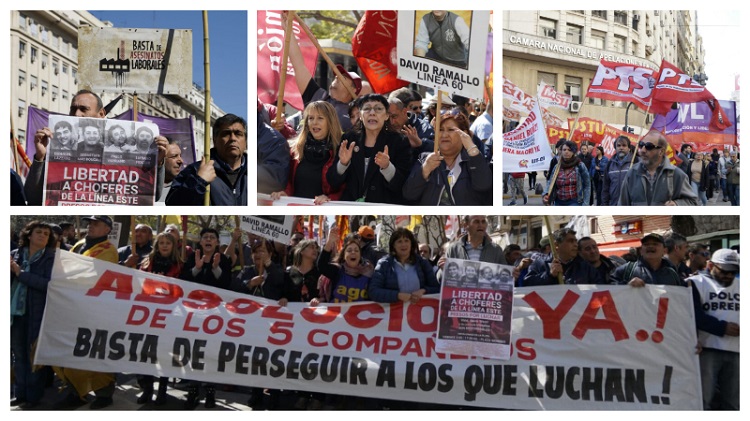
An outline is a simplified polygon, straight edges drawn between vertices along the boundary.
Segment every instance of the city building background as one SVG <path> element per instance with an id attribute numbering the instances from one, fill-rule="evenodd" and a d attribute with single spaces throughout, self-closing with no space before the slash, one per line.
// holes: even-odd
<path id="1" fill-rule="evenodd" d="M 704 42 L 697 29 L 700 17 L 698 12 L 685 10 L 546 10 L 542 11 L 504 11 L 503 16 L 503 75 L 530 95 L 535 95 L 541 81 L 573 97 L 570 107 L 565 111 L 555 109 L 555 113 L 562 119 L 573 118 L 585 107 L 585 115 L 620 128 L 630 126 L 638 133 L 650 126 L 650 120 L 645 119 L 644 112 L 624 102 L 584 97 L 601 59 L 647 67 L 658 70 L 663 59 L 677 66 L 700 83 L 706 83 Z M 727 99 L 716 93 L 720 99 Z"/>
<path id="2" fill-rule="evenodd" d="M 54 11 L 36 10 L 26 11 L 10 10 L 11 66 L 11 122 L 16 135 L 23 146 L 26 142 L 27 112 L 29 106 L 67 115 L 72 97 L 79 89 L 89 89 L 78 84 L 78 31 L 81 26 L 113 27 L 112 23 L 100 20 L 87 11 Z M 192 118 L 197 157 L 203 154 L 203 140 L 205 125 L 203 120 L 205 99 L 203 87 L 194 83 L 192 90 L 187 96 L 146 94 L 137 95 L 139 114 L 171 118 Z M 114 116 L 134 107 L 134 95 L 126 93 L 108 115 Z M 211 122 L 226 113 L 212 101 L 211 106 Z M 106 106 L 120 94 L 97 92 Z"/>

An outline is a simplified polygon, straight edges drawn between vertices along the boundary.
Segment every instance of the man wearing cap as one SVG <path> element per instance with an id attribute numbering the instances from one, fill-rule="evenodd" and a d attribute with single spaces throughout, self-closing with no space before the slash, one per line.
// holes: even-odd
<path id="1" fill-rule="evenodd" d="M 363 258 L 371 262 L 375 267 L 379 259 L 387 255 L 387 253 L 380 250 L 375 242 L 376 238 L 374 230 L 369 225 L 364 225 L 359 228 L 358 233 L 361 239 L 361 253 Z"/>
<path id="2" fill-rule="evenodd" d="M 719 249 L 713 253 L 706 270 L 687 279 L 688 283 L 693 289 L 693 297 L 699 343 L 701 350 L 699 355 L 704 409 L 739 410 L 740 399 L 739 392 L 740 369 L 739 340 L 740 331 L 739 284 L 739 254 L 730 249 Z M 712 407 L 712 403 L 716 403 L 718 407 Z"/>
<path id="3" fill-rule="evenodd" d="M 606 256 L 602 255 L 599 251 L 597 242 L 590 237 L 583 237 L 578 240 L 578 252 L 581 258 L 596 269 L 600 278 L 606 282 L 616 267 L 615 263 Z"/>
<path id="4" fill-rule="evenodd" d="M 129 244 L 118 249 L 118 259 L 120 264 L 132 268 L 139 268 L 143 260 L 153 249 L 152 241 L 153 231 L 151 227 L 145 224 L 138 224 L 135 228 L 135 242 L 136 246 L 135 253 L 132 252 L 131 244 Z"/>
<path id="5" fill-rule="evenodd" d="M 294 69 L 295 80 L 302 97 L 305 106 L 312 102 L 322 100 L 330 103 L 336 111 L 344 133 L 352 128 L 351 122 L 348 115 L 348 104 L 359 95 L 362 88 L 362 78 L 354 72 L 348 72 L 340 63 L 335 66 L 344 78 L 334 77 L 332 82 L 327 92 L 318 85 L 306 65 L 296 37 L 292 37 L 289 43 L 289 58 Z M 283 21 L 286 22 L 287 14 L 283 13 Z M 355 92 L 353 97 L 350 92 Z"/>
<path id="6" fill-rule="evenodd" d="M 72 368 L 54 367 L 55 372 L 61 380 L 69 385 L 69 391 L 65 398 L 54 405 L 54 409 L 68 409 L 77 407 L 86 403 L 84 398 L 90 391 L 94 391 L 96 398 L 90 405 L 91 410 L 104 408 L 113 405 L 113 396 L 115 389 L 115 373 L 104 373 Z M 81 218 L 88 223 L 87 236 L 72 247 L 71 252 L 117 264 L 118 256 L 116 247 L 108 240 L 108 236 L 112 229 L 113 224 L 110 216 L 102 215 Z"/>
<path id="7" fill-rule="evenodd" d="M 640 161 L 630 168 L 622 181 L 618 205 L 622 206 L 641 205 L 698 206 L 697 195 L 693 192 L 688 176 L 672 164 L 666 159 L 667 141 L 663 134 L 653 129 L 637 143 L 637 151 Z"/>
<path id="8" fill-rule="evenodd" d="M 654 285 L 663 285 L 680 286 L 684 285 L 673 264 L 664 256 L 666 248 L 664 238 L 658 234 L 652 233 L 645 236 L 640 240 L 642 245 L 640 257 L 634 262 L 630 262 L 619 267 L 611 274 L 609 281 L 615 285 L 629 285 L 633 287 L 643 287 L 647 284 Z"/>
<path id="9" fill-rule="evenodd" d="M 535 260 L 531 265 L 523 281 L 524 286 L 556 285 L 560 283 L 560 276 L 562 276 L 562 283 L 578 285 L 583 284 L 603 284 L 604 280 L 600 276 L 597 270 L 579 256 L 578 251 L 578 244 L 575 231 L 570 228 L 562 228 L 552 233 L 556 251 L 556 258 L 552 255 Z"/>

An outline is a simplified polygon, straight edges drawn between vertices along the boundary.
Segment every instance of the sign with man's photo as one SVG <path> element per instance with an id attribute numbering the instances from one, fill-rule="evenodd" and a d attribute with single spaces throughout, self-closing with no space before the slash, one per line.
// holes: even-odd
<path id="1" fill-rule="evenodd" d="M 99 205 L 113 204 L 122 205 L 154 205 L 158 148 L 153 139 L 159 135 L 159 128 L 155 124 L 149 123 L 93 118 L 82 118 L 50 114 L 48 123 L 54 134 L 49 143 L 45 174 L 44 204 L 50 206 L 80 205 L 84 204 Z"/>

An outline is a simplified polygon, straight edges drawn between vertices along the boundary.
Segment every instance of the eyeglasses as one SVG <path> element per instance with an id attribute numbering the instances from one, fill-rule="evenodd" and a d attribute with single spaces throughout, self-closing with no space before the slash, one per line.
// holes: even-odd
<path id="1" fill-rule="evenodd" d="M 411 109 L 412 111 L 417 112 L 421 111 L 421 106 L 417 105 L 410 107 L 410 111 Z"/>
<path id="2" fill-rule="evenodd" d="M 648 151 L 651 151 L 655 149 L 660 149 L 663 147 L 654 144 L 641 141 L 639 141 L 638 144 L 638 148 L 644 148 Z"/>
<path id="3" fill-rule="evenodd" d="M 386 111 L 385 107 L 380 106 L 376 106 L 374 107 L 365 107 L 360 110 L 361 113 L 364 114 L 372 112 L 375 112 L 377 115 Z"/>
<path id="4" fill-rule="evenodd" d="M 233 135 L 238 138 L 243 138 L 246 136 L 246 132 L 242 130 L 237 130 L 225 129 L 218 132 L 220 138 L 224 138 Z"/>
<path id="5" fill-rule="evenodd" d="M 710 256 L 710 252 L 706 251 L 702 251 L 704 252 L 697 253 L 700 255 L 707 258 Z"/>

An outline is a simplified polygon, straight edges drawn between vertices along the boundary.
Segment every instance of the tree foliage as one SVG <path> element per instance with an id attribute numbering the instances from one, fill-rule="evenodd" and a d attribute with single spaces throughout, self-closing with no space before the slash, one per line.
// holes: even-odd
<path id="1" fill-rule="evenodd" d="M 297 14 L 310 28 L 317 39 L 331 39 L 346 43 L 350 43 L 354 31 L 364 12 L 358 11 L 332 10 L 308 10 L 306 11 L 298 11 Z"/>

